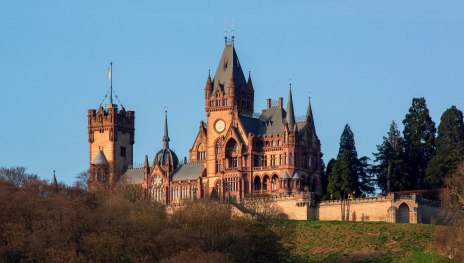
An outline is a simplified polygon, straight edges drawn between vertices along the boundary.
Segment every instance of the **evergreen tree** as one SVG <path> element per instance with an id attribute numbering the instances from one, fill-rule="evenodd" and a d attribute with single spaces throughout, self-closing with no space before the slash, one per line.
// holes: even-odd
<path id="1" fill-rule="evenodd" d="M 464 132 L 463 113 L 453 105 L 443 113 L 438 130 L 438 134 L 436 140 L 436 152 L 430 161 L 429 165 L 426 170 L 426 183 L 428 187 L 435 188 L 443 187 L 444 178 L 453 172 L 457 167 L 458 163 L 464 159 Z"/>
<path id="2" fill-rule="evenodd" d="M 326 173 L 326 169 L 324 161 L 322 159 L 321 164 L 321 168 L 320 172 L 321 176 L 320 182 L 321 192 L 322 196 L 321 194 L 322 199 L 326 199 L 327 189 L 328 180 L 328 176 Z"/>
<path id="3" fill-rule="evenodd" d="M 334 161 L 333 167 L 329 176 L 328 188 L 327 189 L 330 194 L 335 198 L 340 199 L 347 199 L 349 194 L 356 192 L 353 183 L 353 179 L 355 175 L 351 166 L 349 153 L 345 150 L 335 162 Z"/>
<path id="4" fill-rule="evenodd" d="M 330 180 L 339 180 L 338 184 L 343 184 L 350 181 L 350 186 L 353 190 L 355 196 L 360 196 L 362 192 L 369 194 L 373 192 L 374 190 L 372 183 L 371 177 L 367 170 L 368 166 L 367 161 L 368 161 L 368 157 L 362 157 L 358 159 L 357 152 L 355 144 L 353 132 L 351 131 L 350 127 L 347 123 L 346 125 L 340 139 L 340 146 L 338 155 L 337 160 L 333 166 L 332 170 L 329 175 L 329 185 L 330 185 Z M 335 173 L 339 172 L 335 170 L 336 165 L 341 159 L 343 155 L 346 155 L 348 166 L 350 173 L 349 173 L 350 178 L 341 178 L 340 175 L 335 175 Z M 334 173 L 333 179 L 330 177 Z M 345 176 L 349 174 L 347 173 L 346 172 Z M 333 194 L 330 190 L 328 191 Z M 338 183 L 332 182 L 336 184 Z"/>
<path id="5" fill-rule="evenodd" d="M 325 172 L 325 178 L 326 176 L 325 183 L 325 194 L 328 195 L 329 193 L 327 189 L 328 189 L 329 179 L 329 175 L 330 177 L 331 172 L 336 161 L 333 157 L 328 163 Z"/>
<path id="6" fill-rule="evenodd" d="M 375 159 L 374 164 L 371 169 L 371 173 L 376 176 L 376 185 L 384 192 L 404 190 L 408 188 L 406 169 L 404 161 L 404 143 L 396 123 L 392 121 L 387 137 L 383 137 L 383 143 L 377 146 L 378 153 L 373 153 Z"/>
<path id="7" fill-rule="evenodd" d="M 417 189 L 423 187 L 425 174 L 425 170 L 427 167 L 429 162 L 435 151 L 435 135 L 436 131 L 435 124 L 431 118 L 424 98 L 413 98 L 411 106 L 408 113 L 403 121 L 404 127 L 403 134 L 404 138 L 406 161 L 408 172 L 407 185 L 408 189 Z"/>

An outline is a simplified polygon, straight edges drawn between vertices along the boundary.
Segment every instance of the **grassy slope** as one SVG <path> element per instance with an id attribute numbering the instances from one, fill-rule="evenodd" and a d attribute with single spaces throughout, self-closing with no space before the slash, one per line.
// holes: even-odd
<path id="1" fill-rule="evenodd" d="M 450 262 L 433 252 L 433 232 L 436 228 L 442 226 L 407 224 L 398 224 L 371 222 L 311 221 L 287 221 L 287 222 L 272 223 L 271 227 L 277 232 L 282 234 L 284 245 L 290 249 L 291 257 L 288 261 L 295 262 Z"/>

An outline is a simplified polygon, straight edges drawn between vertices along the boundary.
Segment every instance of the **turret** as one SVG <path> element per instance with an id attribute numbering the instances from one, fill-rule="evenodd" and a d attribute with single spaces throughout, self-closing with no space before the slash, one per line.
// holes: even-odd
<path id="1" fill-rule="evenodd" d="M 286 116 L 286 124 L 287 122 L 289 132 L 290 132 L 294 131 L 295 125 L 295 120 L 294 111 L 293 102 L 292 98 L 291 85 L 290 86 L 288 100 Z"/>

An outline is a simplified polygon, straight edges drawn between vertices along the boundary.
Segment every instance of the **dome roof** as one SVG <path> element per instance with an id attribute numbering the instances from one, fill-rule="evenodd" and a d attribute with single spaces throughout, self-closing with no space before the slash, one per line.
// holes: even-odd
<path id="1" fill-rule="evenodd" d="M 293 179 L 296 180 L 301 180 L 302 179 L 301 175 L 297 172 L 295 172 L 293 176 Z"/>
<path id="2" fill-rule="evenodd" d="M 280 177 L 280 178 L 285 180 L 286 179 L 290 179 L 290 178 L 289 174 L 285 171 Z"/>
<path id="3" fill-rule="evenodd" d="M 155 154 L 155 158 L 154 162 L 160 166 L 170 165 L 171 166 L 175 169 L 179 163 L 177 155 L 176 156 L 175 152 L 168 148 L 164 148 L 157 152 L 156 156 Z"/>
<path id="4" fill-rule="evenodd" d="M 91 164 L 94 165 L 103 165 L 108 164 L 108 162 L 102 150 L 101 149 L 92 161 Z"/>

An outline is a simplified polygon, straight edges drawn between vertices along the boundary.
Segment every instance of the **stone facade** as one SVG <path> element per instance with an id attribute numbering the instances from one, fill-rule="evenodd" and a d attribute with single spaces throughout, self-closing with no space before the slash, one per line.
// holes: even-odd
<path id="1" fill-rule="evenodd" d="M 189 160 L 180 160 L 169 145 L 168 120 L 166 111 L 164 127 L 163 148 L 157 152 L 154 159 L 150 160 L 145 156 L 144 165 L 140 167 L 133 167 L 133 149 L 135 128 L 133 111 L 126 111 L 112 103 L 97 110 L 92 109 L 88 111 L 88 129 L 90 148 L 90 187 L 100 182 L 113 188 L 118 182 L 138 185 L 144 189 L 146 195 L 154 201 L 165 205 L 176 206 L 181 205 L 184 200 L 199 198 L 217 198 L 221 200 L 232 200 L 238 205 L 246 203 L 247 198 L 265 198 L 269 201 L 276 202 L 291 219 L 341 220 L 340 201 L 325 201 L 317 203 L 316 195 L 321 193 L 321 178 L 322 160 L 321 145 L 317 135 L 310 100 L 306 106 L 306 114 L 300 117 L 295 117 L 291 86 L 286 103 L 282 97 L 274 101 L 267 99 L 266 108 L 259 113 L 254 113 L 254 86 L 250 74 L 245 78 L 232 39 L 226 41 L 223 52 L 213 78 L 209 73 L 203 90 L 204 94 L 206 121 L 199 121 L 198 134 L 194 138 L 189 154 Z M 436 208 L 420 203 L 414 194 L 409 196 L 391 194 L 381 197 L 349 200 L 349 214 L 350 220 L 423 223 L 423 217 L 431 218 Z"/>

